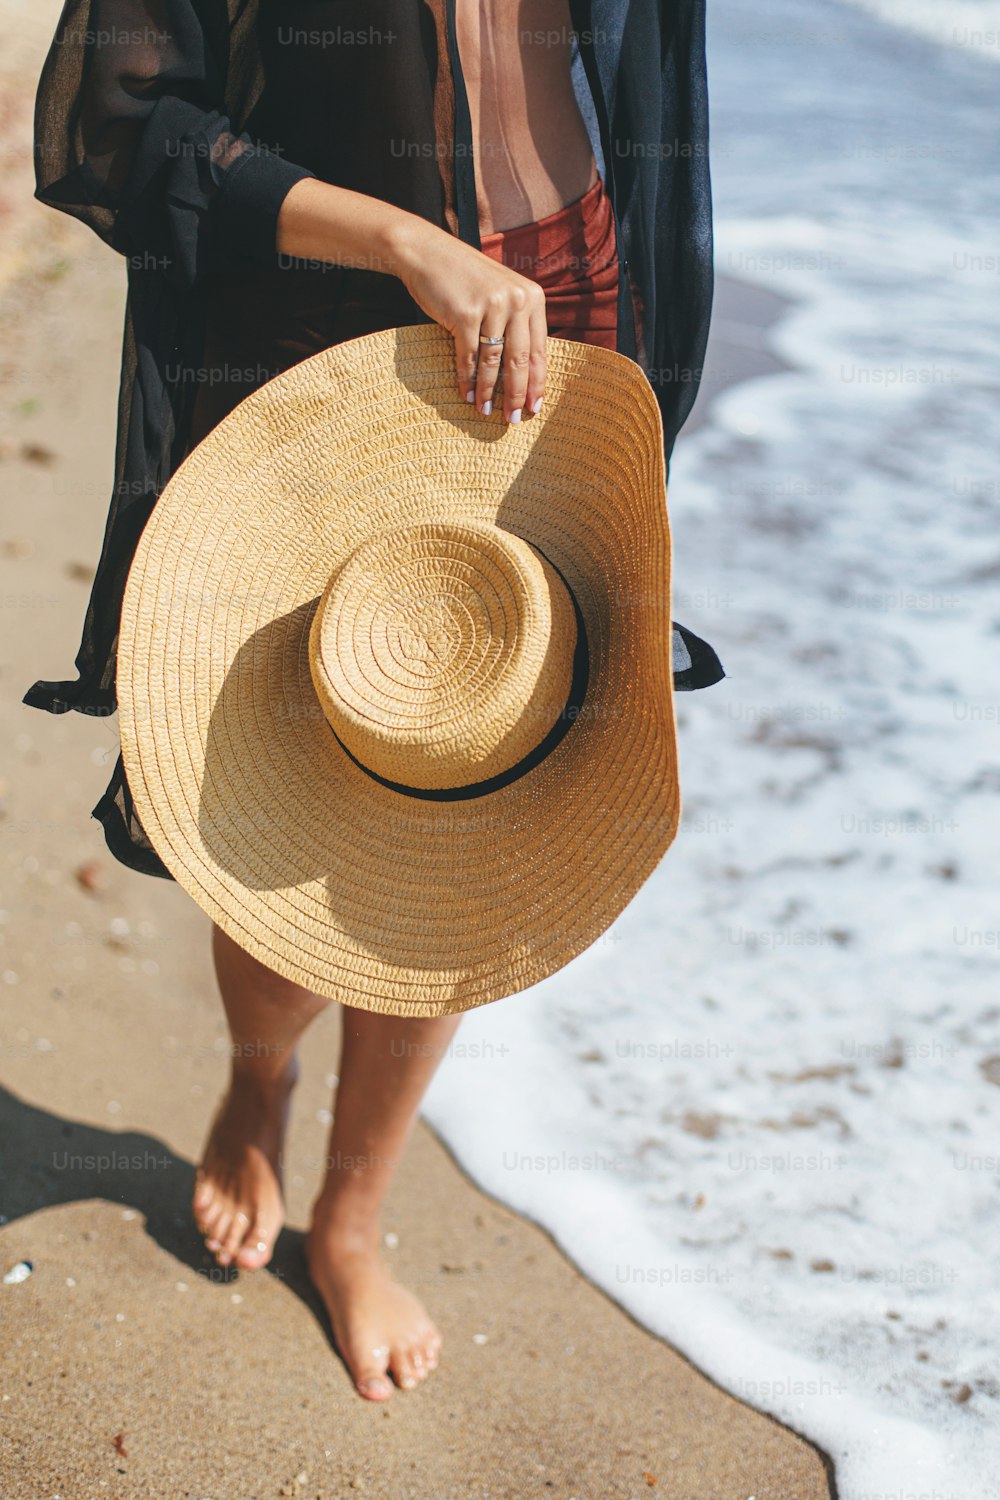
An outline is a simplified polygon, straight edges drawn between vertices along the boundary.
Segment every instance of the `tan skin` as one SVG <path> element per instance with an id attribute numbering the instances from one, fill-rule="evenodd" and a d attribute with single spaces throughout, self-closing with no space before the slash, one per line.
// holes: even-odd
<path id="1" fill-rule="evenodd" d="M 360 1394 L 376 1400 L 385 1400 L 393 1389 L 386 1373 L 402 1388 L 411 1388 L 435 1367 L 442 1338 L 417 1299 L 392 1278 L 380 1254 L 379 1212 L 427 1086 L 458 1025 L 460 1017 L 413 1019 L 385 1016 L 346 1006 L 342 1009 L 342 1050 L 326 1177 L 314 1207 L 305 1249 L 310 1274 L 328 1309 L 334 1336 Z M 256 1270 L 269 1262 L 284 1217 L 280 1163 L 290 1095 L 299 1072 L 295 1048 L 312 1019 L 330 1003 L 267 969 L 213 925 L 212 944 L 216 973 L 232 1037 L 231 1082 L 213 1123 L 196 1184 L 194 1210 L 198 1226 L 220 1264 Z"/>
<path id="2" fill-rule="evenodd" d="M 381 1208 L 430 1081 L 456 1030 L 461 1017 L 407 1019 L 342 1007 L 342 1047 L 326 1178 L 315 1203 L 305 1249 L 309 1271 L 329 1313 L 334 1337 L 360 1394 L 377 1402 L 424 1379 L 437 1363 L 442 1337 L 418 1300 L 393 1279 L 379 1252 Z M 277 248 L 282 254 L 374 269 L 398 276 L 421 308 L 454 336 L 458 390 L 488 415 L 502 354 L 479 344 L 479 334 L 503 335 L 503 416 L 514 423 L 538 409 L 545 392 L 547 327 L 544 295 L 539 285 L 423 219 L 372 197 L 307 178 L 289 191 L 278 219 Z M 530 30 L 525 31 L 520 0 L 458 0 L 458 37 L 472 119 L 481 233 L 533 221 L 576 199 L 596 180 L 596 166 L 572 90 L 569 71 L 569 17 L 566 0 L 533 0 Z M 193 1206 L 196 1222 L 219 1263 L 251 1270 L 267 1265 L 284 1219 L 280 1159 L 290 1098 L 298 1073 L 296 1046 L 313 1018 L 331 1002 L 277 976 L 213 926 L 213 959 L 233 1042 L 231 1079 L 212 1126 L 197 1177 Z"/>

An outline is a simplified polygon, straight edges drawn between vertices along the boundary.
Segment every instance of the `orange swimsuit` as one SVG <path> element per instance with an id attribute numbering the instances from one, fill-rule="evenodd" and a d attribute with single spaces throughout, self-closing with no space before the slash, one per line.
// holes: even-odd
<path id="1" fill-rule="evenodd" d="M 540 220 L 480 236 L 482 252 L 544 287 L 549 335 L 596 344 L 615 350 L 619 275 L 613 211 L 601 176 L 581 197 Z"/>

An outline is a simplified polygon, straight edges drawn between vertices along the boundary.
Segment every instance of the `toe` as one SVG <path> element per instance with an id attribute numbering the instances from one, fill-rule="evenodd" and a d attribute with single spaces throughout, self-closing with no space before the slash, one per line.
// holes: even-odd
<path id="1" fill-rule="evenodd" d="M 359 1393 L 367 1399 L 375 1401 L 386 1401 L 391 1395 L 391 1384 L 384 1375 L 367 1376 L 356 1382 L 356 1387 Z"/>
<path id="2" fill-rule="evenodd" d="M 214 1225 L 212 1231 L 212 1238 L 209 1242 L 210 1248 L 217 1249 L 217 1256 L 221 1263 L 226 1263 L 223 1259 L 224 1248 L 233 1224 L 233 1217 L 231 1212 L 223 1212 Z"/>
<path id="3" fill-rule="evenodd" d="M 196 1175 L 193 1199 L 193 1206 L 196 1213 L 204 1211 L 212 1201 L 214 1196 L 214 1188 L 211 1182 L 200 1172 Z"/>
<path id="4" fill-rule="evenodd" d="M 220 1255 L 220 1260 L 227 1264 L 234 1258 L 242 1245 L 250 1222 L 248 1214 L 242 1212 L 237 1212 L 233 1216 L 227 1232 L 224 1236 L 220 1236 L 222 1240 L 222 1247 Z"/>
<path id="5" fill-rule="evenodd" d="M 422 1350 L 425 1367 L 428 1372 L 437 1367 L 441 1343 L 441 1336 L 435 1333 L 425 1336 L 422 1345 Z"/>
<path id="6" fill-rule="evenodd" d="M 203 1235 L 214 1235 L 224 1210 L 224 1205 L 221 1200 L 215 1198 L 206 1209 L 198 1214 L 197 1221 L 199 1229 Z"/>
<path id="7" fill-rule="evenodd" d="M 388 1399 L 392 1393 L 391 1383 L 386 1374 L 385 1351 L 377 1350 L 355 1361 L 348 1361 L 357 1391 L 367 1399 L 381 1401 Z"/>
<path id="8" fill-rule="evenodd" d="M 201 1216 L 196 1219 L 196 1224 L 199 1234 L 207 1241 L 216 1237 L 216 1226 L 219 1216 L 217 1213 L 209 1216 Z"/>
<path id="9" fill-rule="evenodd" d="M 236 1265 L 248 1269 L 257 1269 L 268 1263 L 272 1254 L 272 1231 L 258 1220 L 249 1229 L 236 1256 Z"/>
<path id="10" fill-rule="evenodd" d="M 404 1347 L 393 1351 L 390 1361 L 390 1370 L 397 1383 L 401 1388 L 409 1390 L 415 1387 L 418 1382 L 418 1375 L 412 1359 L 410 1350 Z"/>

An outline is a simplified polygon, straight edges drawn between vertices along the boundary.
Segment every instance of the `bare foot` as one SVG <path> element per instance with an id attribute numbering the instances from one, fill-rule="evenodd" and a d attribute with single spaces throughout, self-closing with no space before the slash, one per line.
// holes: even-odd
<path id="1" fill-rule="evenodd" d="M 295 1059 L 278 1079 L 259 1078 L 244 1071 L 235 1072 L 214 1120 L 196 1178 L 192 1209 L 200 1232 L 221 1266 L 236 1265 L 247 1270 L 266 1266 L 285 1218 L 280 1163 L 291 1093 L 299 1073 Z"/>
<path id="2" fill-rule="evenodd" d="M 442 1339 L 419 1300 L 395 1280 L 377 1250 L 377 1235 L 344 1231 L 318 1215 L 305 1241 L 305 1254 L 310 1275 L 326 1306 L 337 1346 L 345 1360 L 359 1394 L 371 1400 L 384 1401 L 393 1393 L 387 1371 L 403 1389 L 413 1388 L 436 1367 Z"/>

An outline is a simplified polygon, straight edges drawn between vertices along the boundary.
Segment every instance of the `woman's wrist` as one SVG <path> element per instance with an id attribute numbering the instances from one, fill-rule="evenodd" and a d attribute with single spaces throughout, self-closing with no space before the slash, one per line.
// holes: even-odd
<path id="1" fill-rule="evenodd" d="M 422 217 L 404 210 L 393 208 L 383 223 L 380 253 L 388 272 L 404 281 L 414 269 L 421 265 L 432 251 L 434 239 L 447 232 Z"/>

